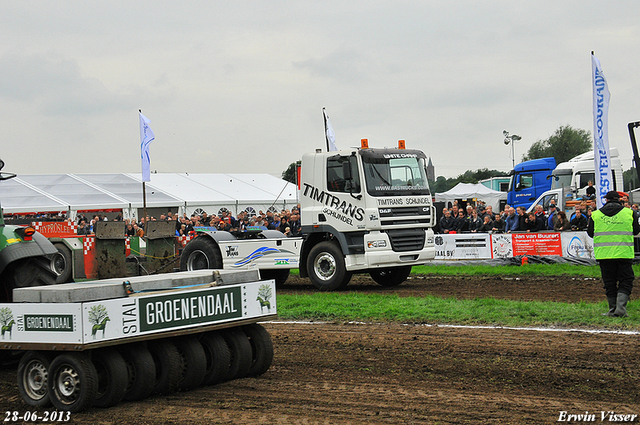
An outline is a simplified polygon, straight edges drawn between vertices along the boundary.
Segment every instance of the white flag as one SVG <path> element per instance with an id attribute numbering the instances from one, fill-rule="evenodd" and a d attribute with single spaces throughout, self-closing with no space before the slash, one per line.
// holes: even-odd
<path id="1" fill-rule="evenodd" d="M 323 112 L 325 124 L 325 133 L 327 144 L 327 151 L 339 151 L 335 144 L 335 134 L 330 122 L 329 117 L 327 114 L 325 109 L 323 107 Z"/>
<path id="2" fill-rule="evenodd" d="M 608 135 L 608 111 L 610 98 L 610 94 L 606 80 L 599 60 L 592 54 L 593 103 L 594 125 L 594 157 L 596 176 L 596 184 L 597 192 L 596 199 L 598 209 L 605 203 L 604 198 L 607 192 L 614 190 L 614 185 L 611 168 L 611 162 Z"/>
<path id="3" fill-rule="evenodd" d="M 140 112 L 139 114 L 140 124 L 141 153 L 142 169 L 142 181 L 146 182 L 150 182 L 150 164 L 149 147 L 151 143 L 155 138 L 155 136 L 152 130 L 149 126 L 150 121 Z"/>

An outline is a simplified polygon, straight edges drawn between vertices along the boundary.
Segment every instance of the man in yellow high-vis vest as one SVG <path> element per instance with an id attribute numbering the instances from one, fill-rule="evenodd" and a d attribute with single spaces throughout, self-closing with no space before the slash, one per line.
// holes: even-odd
<path id="1" fill-rule="evenodd" d="M 587 231 L 588 235 L 593 238 L 594 246 L 594 255 L 600 266 L 602 278 L 609 308 L 608 312 L 603 314 L 609 316 L 623 317 L 627 316 L 627 305 L 633 287 L 634 273 L 632 267 L 634 256 L 634 235 L 640 233 L 640 217 L 629 208 L 623 207 L 619 200 L 621 195 L 615 191 L 610 191 L 605 195 L 606 204 L 600 209 L 593 212 L 589 221 Z"/>

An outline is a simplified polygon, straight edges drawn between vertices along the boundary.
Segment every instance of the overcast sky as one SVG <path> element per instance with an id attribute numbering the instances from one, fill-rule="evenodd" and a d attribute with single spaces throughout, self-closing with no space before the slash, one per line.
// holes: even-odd
<path id="1" fill-rule="evenodd" d="M 360 145 L 360 138 L 368 138 L 371 147 L 396 146 L 398 138 L 431 156 L 438 176 L 454 177 L 469 169 L 487 168 L 507 171 L 512 168 L 511 147 L 503 145 L 503 129 L 523 137 L 515 146 L 517 163 L 533 142 L 548 138 L 559 126 L 566 125 L 593 131 L 590 51 L 600 59 L 611 93 L 609 143 L 621 151 L 624 169 L 630 168 L 632 155 L 626 123 L 640 120 L 640 23 L 636 1 L 417 1 L 131 1 L 2 1 L 0 5 L 0 135 L 5 170 L 20 174 L 141 172 L 138 109 L 142 109 L 157 137 L 150 148 L 152 172 L 257 172 L 278 175 L 303 154 L 325 146 L 322 107 L 328 109 L 339 149 Z"/>

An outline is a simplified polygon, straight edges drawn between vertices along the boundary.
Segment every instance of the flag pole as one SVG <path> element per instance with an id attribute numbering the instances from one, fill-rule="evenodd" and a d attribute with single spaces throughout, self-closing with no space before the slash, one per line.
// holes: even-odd
<path id="1" fill-rule="evenodd" d="M 327 150 L 328 153 L 330 150 L 329 141 L 327 133 L 327 121 L 325 107 L 323 107 L 323 112 L 324 130 L 326 144 Z"/>
<path id="2" fill-rule="evenodd" d="M 147 213 L 146 192 L 146 183 L 143 178 L 142 184 L 143 198 L 143 215 L 144 219 L 143 226 L 144 236 L 146 237 L 148 232 L 148 228 L 146 227 L 147 223 Z M 141 109 L 139 109 L 139 113 L 142 114 Z"/>

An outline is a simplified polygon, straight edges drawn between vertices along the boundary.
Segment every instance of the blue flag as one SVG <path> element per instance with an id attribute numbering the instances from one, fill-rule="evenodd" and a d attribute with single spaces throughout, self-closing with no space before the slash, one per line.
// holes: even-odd
<path id="1" fill-rule="evenodd" d="M 139 114 L 140 124 L 141 153 L 142 169 L 142 181 L 146 182 L 150 182 L 150 162 L 149 147 L 151 143 L 155 138 L 155 136 L 152 130 L 149 126 L 150 121 L 140 112 Z"/>

